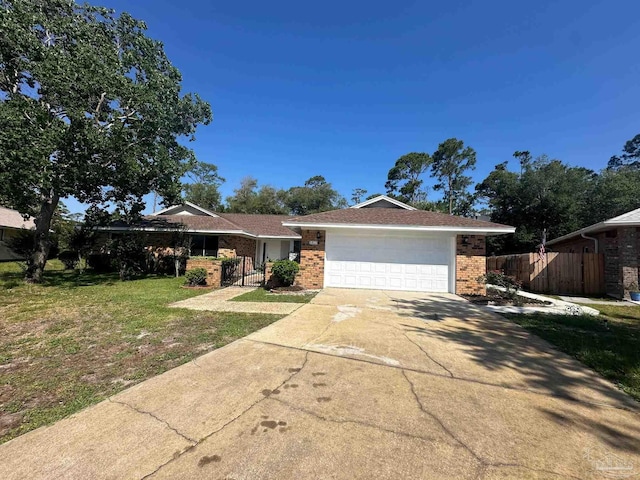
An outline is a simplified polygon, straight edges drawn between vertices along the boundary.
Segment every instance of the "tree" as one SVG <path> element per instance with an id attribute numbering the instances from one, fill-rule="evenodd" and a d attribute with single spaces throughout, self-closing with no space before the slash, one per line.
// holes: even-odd
<path id="1" fill-rule="evenodd" d="M 318 175 L 310 178 L 305 182 L 304 186 L 293 187 L 288 190 L 285 200 L 286 205 L 291 214 L 300 216 L 346 207 L 346 200 L 338 194 L 326 180 L 323 176 Z"/>
<path id="2" fill-rule="evenodd" d="M 181 95 L 181 75 L 166 57 L 161 43 L 145 36 L 145 24 L 124 13 L 116 17 L 112 10 L 66 0 L 0 0 L 0 141 L 0 200 L 5 200 L 22 213 L 34 215 L 36 248 L 26 275 L 27 281 L 40 282 L 49 251 L 52 217 L 61 198 L 72 196 L 83 202 L 98 206 L 113 205 L 134 212 L 142 211 L 143 196 L 152 191 L 158 192 L 167 204 L 177 201 L 181 190 L 180 177 L 195 163 L 194 153 L 179 141 L 182 137 L 193 141 L 197 125 L 211 121 L 211 107 L 196 95 Z"/>
<path id="3" fill-rule="evenodd" d="M 441 143 L 433 155 L 432 172 L 439 182 L 434 186 L 434 190 L 442 190 L 448 205 L 448 214 L 468 214 L 473 204 L 474 200 L 467 190 L 473 180 L 468 176 L 464 175 L 465 171 L 475 169 L 476 151 L 470 147 L 464 147 L 464 142 L 455 138 L 450 138 Z"/>
<path id="4" fill-rule="evenodd" d="M 620 166 L 614 169 L 608 168 L 604 170 L 595 178 L 592 191 L 589 195 L 588 207 L 584 210 L 581 220 L 582 226 L 587 226 L 622 214 L 640 207 L 640 198 L 638 194 L 640 190 L 640 169 L 632 166 Z"/>
<path id="5" fill-rule="evenodd" d="M 367 190 L 365 189 L 359 188 L 355 188 L 352 193 L 352 197 L 351 197 L 353 204 L 358 204 L 362 202 L 362 198 L 367 194 Z"/>
<path id="6" fill-rule="evenodd" d="M 226 180 L 218 175 L 218 169 L 215 165 L 204 162 L 196 162 L 193 168 L 186 174 L 192 182 L 183 184 L 184 199 L 206 209 L 215 211 L 220 209 L 221 203 L 221 196 L 219 190 L 220 185 Z"/>
<path id="7" fill-rule="evenodd" d="M 608 169 L 617 169 L 625 167 L 640 169 L 640 133 L 633 138 L 625 143 L 623 149 L 623 153 L 619 156 L 616 155 L 612 156 L 608 163 Z"/>
<path id="8" fill-rule="evenodd" d="M 389 171 L 385 186 L 388 195 L 392 196 L 403 202 L 412 204 L 426 201 L 427 195 L 426 191 L 422 189 L 423 181 L 420 177 L 427 171 L 433 160 L 429 154 L 421 152 L 411 152 L 400 157 Z"/>
<path id="9" fill-rule="evenodd" d="M 571 167 L 558 160 L 552 160 L 545 156 L 541 156 L 531 162 L 520 174 L 508 170 L 506 162 L 496 165 L 495 169 L 476 188 L 477 195 L 486 202 L 491 215 L 491 221 L 516 226 L 516 233 L 512 236 L 501 236 L 491 240 L 489 247 L 491 253 L 520 253 L 534 249 L 542 240 L 543 232 L 547 232 L 549 238 L 557 237 L 585 226 L 583 217 L 591 202 L 595 175 L 593 171 L 580 167 Z"/>
<path id="10" fill-rule="evenodd" d="M 242 179 L 240 187 L 234 190 L 234 195 L 227 198 L 227 206 L 226 210 L 231 213 L 260 214 L 283 214 L 287 213 L 287 208 L 284 203 L 286 194 L 282 190 L 278 190 L 273 187 L 267 185 L 263 186 L 258 189 L 258 180 L 252 177 L 246 177 Z"/>

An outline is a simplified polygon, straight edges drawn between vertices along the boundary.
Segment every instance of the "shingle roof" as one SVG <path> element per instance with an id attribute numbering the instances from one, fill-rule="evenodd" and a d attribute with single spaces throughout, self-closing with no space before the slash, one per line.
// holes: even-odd
<path id="1" fill-rule="evenodd" d="M 245 230 L 260 236 L 291 237 L 298 238 L 301 236 L 289 228 L 282 225 L 282 222 L 294 218 L 286 215 L 245 214 L 217 213 L 223 218 L 241 227 Z"/>
<path id="2" fill-rule="evenodd" d="M 339 225 L 350 224 L 363 226 L 368 225 L 380 225 L 430 227 L 452 227 L 486 229 L 513 229 L 510 226 L 463 217 L 434 212 L 418 210 L 408 210 L 377 208 L 366 209 L 368 208 L 335 210 L 293 218 L 284 223 L 288 225 L 307 225 L 311 224 L 326 225 L 334 224 Z"/>
<path id="3" fill-rule="evenodd" d="M 185 227 L 189 230 L 202 231 L 235 231 L 242 232 L 243 228 L 221 217 L 214 217 L 206 215 L 151 215 L 144 217 L 142 226 L 146 227 L 161 228 L 174 228 L 181 225 Z"/>
<path id="4" fill-rule="evenodd" d="M 300 238 L 300 235 L 289 228 L 283 226 L 282 222 L 291 217 L 282 215 L 234 214 L 220 214 L 216 217 L 205 215 L 169 215 L 147 215 L 136 227 L 144 229 L 174 229 L 178 227 L 184 227 L 187 231 L 196 232 L 223 233 L 234 233 L 262 237 Z M 112 228 L 129 228 L 126 224 L 119 222 L 112 224 Z"/>
<path id="5" fill-rule="evenodd" d="M 17 229 L 29 229 L 35 227 L 34 222 L 32 218 L 29 218 L 26 222 L 23 217 L 18 211 L 3 207 L 0 207 L 0 227 L 12 228 Z"/>

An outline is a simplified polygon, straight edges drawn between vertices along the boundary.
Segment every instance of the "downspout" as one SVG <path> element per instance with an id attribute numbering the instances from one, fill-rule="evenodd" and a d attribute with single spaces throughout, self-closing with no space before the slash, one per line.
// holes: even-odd
<path id="1" fill-rule="evenodd" d="M 599 246 L 598 239 L 594 237 L 589 237 L 583 233 L 582 232 L 581 237 L 588 240 L 592 240 L 594 242 L 595 252 L 596 254 L 599 253 Z"/>

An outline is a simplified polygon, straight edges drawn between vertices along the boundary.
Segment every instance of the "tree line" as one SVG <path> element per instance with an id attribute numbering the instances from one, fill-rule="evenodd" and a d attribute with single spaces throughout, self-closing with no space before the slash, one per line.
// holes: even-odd
<path id="1" fill-rule="evenodd" d="M 625 143 L 621 153 L 612 156 L 601 172 L 571 165 L 543 154 L 535 157 L 528 151 L 514 151 L 516 169 L 510 169 L 508 160 L 498 163 L 485 179 L 475 184 L 468 174 L 476 166 L 476 151 L 461 140 L 450 138 L 441 143 L 433 153 L 411 152 L 401 156 L 391 167 L 384 185 L 386 194 L 419 209 L 465 216 L 487 215 L 491 221 L 516 226 L 516 234 L 490 238 L 489 253 L 501 254 L 531 251 L 542 242 L 640 207 L 640 134 Z M 302 215 L 346 207 L 349 203 L 320 175 L 312 177 L 302 185 L 286 189 L 277 189 L 268 185 L 259 186 L 256 178 L 246 177 L 223 203 L 218 189 L 223 181 L 214 165 L 198 163 L 192 182 L 184 185 L 185 199 L 209 209 L 226 212 Z M 351 205 L 380 194 L 367 195 L 367 190 L 357 187 L 352 190 Z M 440 193 L 439 198 L 431 199 L 426 179 L 435 180 L 434 191 Z"/>

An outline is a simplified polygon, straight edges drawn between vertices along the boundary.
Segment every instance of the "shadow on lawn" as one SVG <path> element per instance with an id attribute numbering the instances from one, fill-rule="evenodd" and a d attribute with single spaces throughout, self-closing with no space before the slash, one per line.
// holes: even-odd
<path id="1" fill-rule="evenodd" d="M 395 299 L 401 315 L 421 319 L 425 322 L 425 327 L 403 324 L 403 328 L 419 337 L 438 338 L 450 344 L 456 344 L 474 361 L 491 371 L 510 370 L 518 372 L 523 383 L 515 386 L 579 402 L 587 408 L 606 410 L 597 404 L 605 403 L 623 407 L 640 414 L 640 407 L 633 399 L 601 379 L 597 374 L 582 366 L 573 358 L 560 352 L 548 343 L 508 320 L 457 299 L 433 296 L 418 300 Z M 626 424 L 602 423 L 583 417 L 569 409 L 565 412 L 544 411 L 556 423 L 568 422 L 574 426 L 594 434 L 610 446 L 640 454 L 640 415 L 636 417 L 637 421 Z M 606 329 L 596 321 L 579 317 L 573 317 L 576 327 L 590 321 L 590 326 L 595 330 Z M 462 321 L 443 322 L 448 316 Z"/>
<path id="2" fill-rule="evenodd" d="M 112 285 L 121 281 L 117 273 L 96 273 L 90 270 L 87 270 L 81 273 L 77 271 L 67 270 L 55 270 L 53 271 L 45 271 L 43 283 L 38 285 L 44 287 L 52 287 L 70 289 L 81 287 L 103 285 Z M 24 272 L 5 272 L 0 274 L 0 281 L 7 287 L 13 288 L 24 284 Z M 136 280 L 140 279 L 149 278 L 148 274 L 135 277 Z"/>

